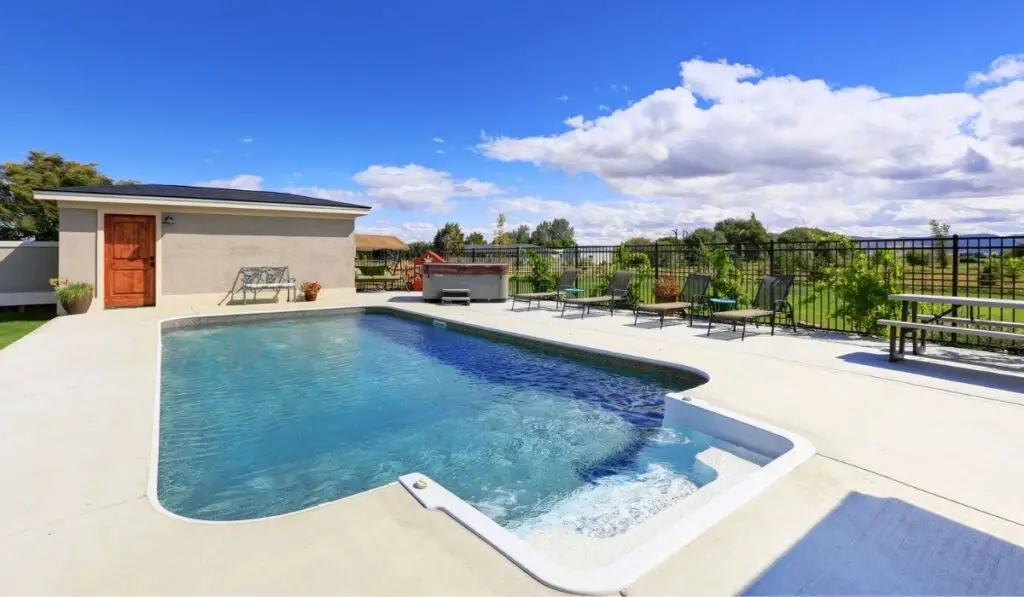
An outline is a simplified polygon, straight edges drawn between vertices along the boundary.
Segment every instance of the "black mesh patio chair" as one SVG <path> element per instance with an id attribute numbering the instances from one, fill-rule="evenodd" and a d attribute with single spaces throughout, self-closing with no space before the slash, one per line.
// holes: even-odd
<path id="1" fill-rule="evenodd" d="M 520 301 L 527 301 L 527 311 L 530 310 L 532 302 L 536 300 L 539 307 L 542 300 L 553 300 L 558 303 L 567 289 L 574 288 L 580 273 L 579 269 L 570 268 L 563 271 L 556 285 L 555 290 L 551 291 L 524 293 L 519 293 L 512 296 L 513 300 L 512 309 L 514 312 L 516 303 Z"/>
<path id="2" fill-rule="evenodd" d="M 754 321 L 757 326 L 758 321 L 766 317 L 770 318 L 771 335 L 774 335 L 777 316 L 781 314 L 788 317 L 794 331 L 796 331 L 795 319 L 793 306 L 788 302 L 787 298 L 795 277 L 789 275 L 781 276 L 765 276 L 761 281 L 752 308 L 718 312 L 710 314 L 707 334 L 710 335 L 712 324 L 715 320 L 732 323 L 734 332 L 737 325 L 742 323 L 742 330 L 741 341 L 745 339 L 746 324 L 750 321 Z"/>
<path id="3" fill-rule="evenodd" d="M 712 279 L 712 275 L 702 274 L 689 274 L 685 282 L 678 301 L 665 303 L 639 304 L 634 307 L 634 325 L 636 325 L 641 312 L 660 316 L 660 328 L 663 328 L 665 317 L 672 313 L 689 314 L 690 324 L 692 326 L 694 313 L 697 309 L 703 309 L 708 305 L 707 298 L 707 292 Z"/>
<path id="4" fill-rule="evenodd" d="M 561 316 L 564 317 L 566 307 L 570 305 L 581 308 L 583 318 L 589 313 L 591 307 L 595 305 L 608 307 L 610 315 L 614 315 L 614 306 L 616 301 L 628 299 L 630 294 L 630 285 L 635 274 L 631 271 L 619 271 L 614 273 L 602 296 L 579 298 L 573 298 L 565 297 L 562 302 Z"/>

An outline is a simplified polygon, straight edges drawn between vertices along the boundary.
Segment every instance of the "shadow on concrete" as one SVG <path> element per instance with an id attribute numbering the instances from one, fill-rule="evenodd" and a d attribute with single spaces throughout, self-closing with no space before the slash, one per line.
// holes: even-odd
<path id="1" fill-rule="evenodd" d="M 908 355 L 906 359 L 895 364 L 888 360 L 888 353 L 874 352 L 854 352 L 837 357 L 848 363 L 873 367 L 884 370 L 915 374 L 943 380 L 963 383 L 1012 392 L 1024 393 L 1024 376 L 1005 373 L 989 369 L 985 370 L 972 369 L 956 365 L 952 362 L 947 362 Z M 956 360 L 961 362 L 968 360 L 957 354 Z"/>
<path id="2" fill-rule="evenodd" d="M 402 296 L 397 296 L 389 298 L 387 302 L 400 303 L 419 303 L 423 302 L 421 296 L 410 296 L 404 295 Z"/>
<path id="3" fill-rule="evenodd" d="M 851 492 L 844 500 L 743 591 L 745 595 L 1024 595 L 1024 548 L 894 498 L 883 498 Z"/>

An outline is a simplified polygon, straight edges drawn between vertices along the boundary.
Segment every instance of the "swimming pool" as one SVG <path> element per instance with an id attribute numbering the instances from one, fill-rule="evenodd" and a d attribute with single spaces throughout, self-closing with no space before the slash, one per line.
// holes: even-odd
<path id="1" fill-rule="evenodd" d="M 506 532 L 563 567 L 582 570 L 609 566 L 656 535 L 667 522 L 686 515 L 742 483 L 778 456 L 723 433 L 701 431 L 687 425 L 686 417 L 665 415 L 687 406 L 668 396 L 698 386 L 705 378 L 678 368 L 624 366 L 621 362 L 566 355 L 557 350 L 512 344 L 390 314 L 353 312 L 321 317 L 235 323 L 169 330 L 162 337 L 162 355 L 157 490 L 160 505 L 176 515 L 207 521 L 242 521 L 290 513 L 366 491 L 413 472 L 433 482 L 429 491 L 450 494 L 439 507 L 472 528 L 466 518 L 483 514 Z M 529 566 L 491 539 L 487 539 L 530 571 Z M 467 503 L 469 514 L 460 518 L 458 509 Z"/>

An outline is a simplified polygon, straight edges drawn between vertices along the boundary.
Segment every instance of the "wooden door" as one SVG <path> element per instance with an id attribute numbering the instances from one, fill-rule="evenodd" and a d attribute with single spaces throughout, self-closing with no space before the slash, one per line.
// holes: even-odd
<path id="1" fill-rule="evenodd" d="M 127 307 L 150 306 L 155 305 L 155 216 L 105 214 L 104 223 L 105 253 L 104 267 L 105 307 Z"/>

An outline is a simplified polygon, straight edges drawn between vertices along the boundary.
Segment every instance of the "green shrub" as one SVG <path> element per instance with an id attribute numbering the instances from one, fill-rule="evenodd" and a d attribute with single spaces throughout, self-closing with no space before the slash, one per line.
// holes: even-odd
<path id="1" fill-rule="evenodd" d="M 932 264 L 932 252 L 921 249 L 913 249 L 905 252 L 904 257 L 907 264 L 912 266 L 923 267 L 928 266 Z"/>
<path id="2" fill-rule="evenodd" d="M 55 289 L 55 294 L 58 301 L 64 305 L 69 305 L 81 300 L 93 297 L 93 285 L 83 282 L 63 284 Z"/>
<path id="3" fill-rule="evenodd" d="M 553 290 L 556 283 L 556 277 L 552 269 L 551 258 L 532 250 L 527 253 L 530 270 L 529 277 L 532 287 L 532 292 L 544 292 Z"/>
<path id="4" fill-rule="evenodd" d="M 888 299 L 888 295 L 900 292 L 902 276 L 902 269 L 894 254 L 887 252 L 869 256 L 863 252 L 856 252 L 848 266 L 828 268 L 824 279 L 816 284 L 810 296 L 805 299 L 805 303 L 811 303 L 830 290 L 838 303 L 833 315 L 838 318 L 847 318 L 856 330 L 863 333 L 877 333 L 881 328 L 876 324 L 877 319 L 897 317 L 898 303 Z"/>
<path id="5" fill-rule="evenodd" d="M 741 275 L 734 258 L 730 252 L 724 249 L 710 249 L 702 246 L 701 251 L 703 261 L 709 264 L 713 278 L 709 288 L 709 296 L 713 298 L 728 298 L 736 300 L 738 305 L 744 304 L 746 299 L 743 290 Z"/>

